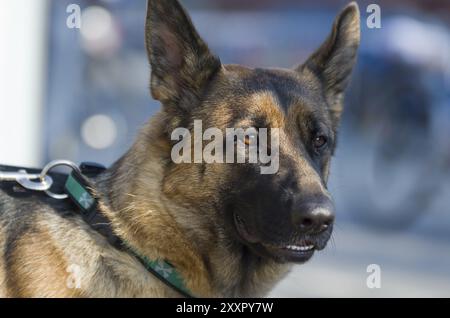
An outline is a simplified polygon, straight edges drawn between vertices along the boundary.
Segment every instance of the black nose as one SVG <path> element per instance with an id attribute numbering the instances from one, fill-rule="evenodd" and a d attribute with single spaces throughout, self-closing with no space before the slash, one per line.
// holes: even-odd
<path id="1" fill-rule="evenodd" d="M 301 232 L 315 233 L 319 233 L 324 231 L 332 225 L 334 221 L 334 206 L 331 200 L 326 195 L 320 195 L 309 199 L 307 198 L 301 198 L 299 203 L 296 204 L 292 213 L 292 218 L 295 227 L 300 229 Z"/>

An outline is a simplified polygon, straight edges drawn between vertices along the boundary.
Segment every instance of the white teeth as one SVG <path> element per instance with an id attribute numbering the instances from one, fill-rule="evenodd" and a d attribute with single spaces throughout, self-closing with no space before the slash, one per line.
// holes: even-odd
<path id="1" fill-rule="evenodd" d="M 314 247 L 314 245 L 301 246 L 293 245 L 289 245 L 284 248 L 286 249 L 300 251 L 305 251 L 312 250 Z"/>

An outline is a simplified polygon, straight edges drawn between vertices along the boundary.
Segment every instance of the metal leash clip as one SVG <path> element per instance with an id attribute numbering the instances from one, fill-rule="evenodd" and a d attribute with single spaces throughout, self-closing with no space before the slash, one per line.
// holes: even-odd
<path id="1" fill-rule="evenodd" d="M 57 160 L 51 162 L 45 166 L 39 174 L 35 174 L 27 173 L 25 169 L 21 169 L 15 172 L 10 172 L 0 171 L 0 181 L 14 181 L 18 183 L 26 189 L 34 191 L 45 191 L 47 195 L 55 199 L 65 199 L 68 197 L 67 194 L 56 194 L 50 191 L 50 189 L 53 184 L 53 180 L 50 175 L 48 175 L 51 169 L 55 168 L 57 166 L 67 166 L 71 168 L 77 172 L 81 172 L 79 168 L 75 163 L 67 160 Z"/>
<path id="2" fill-rule="evenodd" d="M 25 169 L 21 169 L 16 172 L 4 172 L 0 171 L 0 181 L 15 181 L 25 188 L 30 190 L 37 191 L 45 191 L 49 190 L 53 183 L 52 177 L 46 175 L 38 174 L 33 174 L 27 173 Z"/>

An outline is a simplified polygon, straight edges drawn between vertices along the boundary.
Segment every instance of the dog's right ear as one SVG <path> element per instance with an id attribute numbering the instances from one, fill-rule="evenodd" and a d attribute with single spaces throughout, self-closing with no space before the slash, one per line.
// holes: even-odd
<path id="1" fill-rule="evenodd" d="M 186 109 L 196 102 L 202 93 L 207 82 L 211 77 L 221 66 L 220 60 L 212 54 L 206 44 L 199 36 L 186 12 L 177 0 L 148 0 L 145 33 L 147 51 L 152 70 L 151 81 L 151 91 L 154 98 L 160 101 L 165 105 L 169 104 Z"/>

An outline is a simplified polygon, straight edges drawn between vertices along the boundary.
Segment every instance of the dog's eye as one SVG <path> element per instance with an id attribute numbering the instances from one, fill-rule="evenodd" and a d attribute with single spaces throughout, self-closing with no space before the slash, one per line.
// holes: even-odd
<path id="1" fill-rule="evenodd" d="M 258 134 L 257 131 L 255 131 L 245 136 L 244 143 L 247 145 L 256 145 L 257 143 Z"/>
<path id="2" fill-rule="evenodd" d="M 313 142 L 314 148 L 319 149 L 323 148 L 327 143 L 327 138 L 325 136 L 321 135 L 316 135 L 318 136 L 314 137 Z"/>

